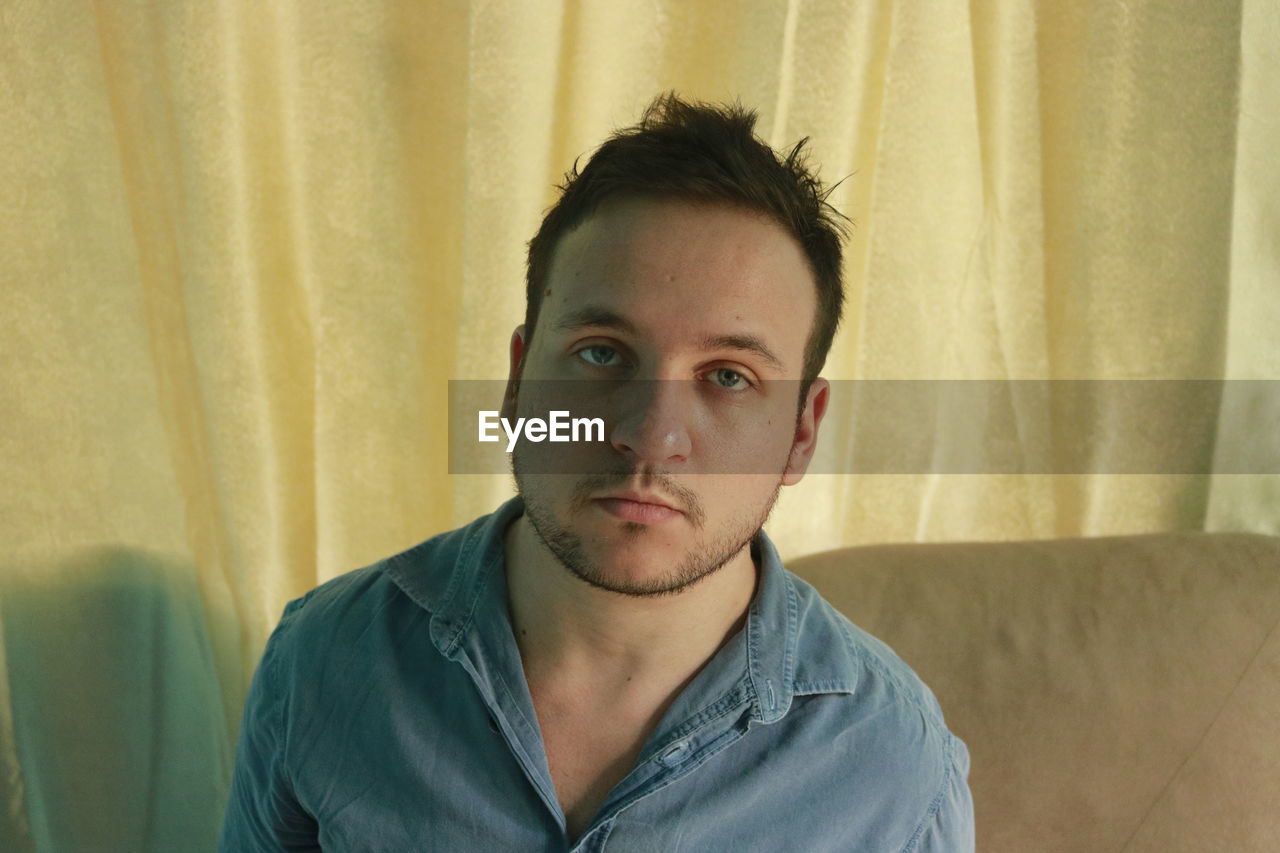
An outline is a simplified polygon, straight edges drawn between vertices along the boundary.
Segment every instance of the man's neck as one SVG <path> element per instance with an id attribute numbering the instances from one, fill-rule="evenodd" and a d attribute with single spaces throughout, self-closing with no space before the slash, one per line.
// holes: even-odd
<path id="1" fill-rule="evenodd" d="M 746 613 L 756 591 L 758 573 L 749 545 L 717 571 L 672 596 L 636 597 L 599 589 L 572 575 L 544 545 L 523 515 L 510 524 L 505 535 L 506 576 L 512 625 L 531 690 L 574 695 L 597 705 L 672 699 L 745 623 Z"/>

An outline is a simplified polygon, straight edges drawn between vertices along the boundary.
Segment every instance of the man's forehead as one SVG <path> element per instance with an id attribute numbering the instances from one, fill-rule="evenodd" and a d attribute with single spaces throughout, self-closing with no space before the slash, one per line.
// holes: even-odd
<path id="1" fill-rule="evenodd" d="M 778 222 L 762 212 L 729 203 L 631 195 L 607 199 L 560 238 L 553 252 L 552 267 L 561 259 L 569 261 L 570 265 L 611 266 L 619 262 L 633 263 L 659 260 L 668 253 L 677 252 L 681 257 L 718 255 L 731 261 L 769 264 L 785 257 L 804 258 L 794 237 Z"/>
<path id="2" fill-rule="evenodd" d="M 608 201 L 559 240 L 545 284 L 539 313 L 559 334 L 593 326 L 688 347 L 752 350 L 781 371 L 798 370 L 817 306 L 816 289 L 808 259 L 788 230 L 759 212 L 726 205 L 647 198 L 625 198 Z"/>

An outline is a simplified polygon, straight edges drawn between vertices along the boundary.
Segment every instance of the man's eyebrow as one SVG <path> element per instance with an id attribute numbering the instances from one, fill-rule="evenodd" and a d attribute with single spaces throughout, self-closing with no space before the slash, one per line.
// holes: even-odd
<path id="1" fill-rule="evenodd" d="M 555 322 L 553 328 L 558 331 L 570 332 L 589 327 L 599 327 L 617 329 L 633 335 L 638 335 L 638 329 L 633 323 L 618 313 L 599 306 L 588 305 L 568 313 Z"/>
<path id="2" fill-rule="evenodd" d="M 702 340 L 702 347 L 707 350 L 724 349 L 730 349 L 753 353 L 764 359 L 769 365 L 780 372 L 786 370 L 781 361 L 764 343 L 760 338 L 749 334 L 725 334 L 708 336 Z"/>

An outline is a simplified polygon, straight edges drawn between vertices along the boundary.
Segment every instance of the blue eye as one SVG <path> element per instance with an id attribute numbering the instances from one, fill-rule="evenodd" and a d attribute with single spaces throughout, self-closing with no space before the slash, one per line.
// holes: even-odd
<path id="1" fill-rule="evenodd" d="M 724 390 L 737 391 L 746 391 L 754 385 L 743 375 L 733 370 L 725 368 L 719 368 L 710 372 L 713 383 Z"/>
<path id="2" fill-rule="evenodd" d="M 589 364 L 600 367 L 604 367 L 617 366 L 609 361 L 610 356 L 620 362 L 617 351 L 611 347 L 603 345 L 593 345 L 579 350 L 576 354 Z M 597 356 L 600 356 L 600 360 L 597 360 Z M 597 355 L 589 355 L 593 353 Z"/>

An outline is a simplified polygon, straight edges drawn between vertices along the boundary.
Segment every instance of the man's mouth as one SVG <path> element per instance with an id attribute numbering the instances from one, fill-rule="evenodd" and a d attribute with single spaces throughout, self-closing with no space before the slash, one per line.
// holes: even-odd
<path id="1" fill-rule="evenodd" d="M 626 521 L 645 524 L 657 524 L 677 519 L 684 514 L 664 498 L 656 495 L 631 491 L 622 491 L 608 494 L 593 499 L 594 504 L 613 516 Z"/>

